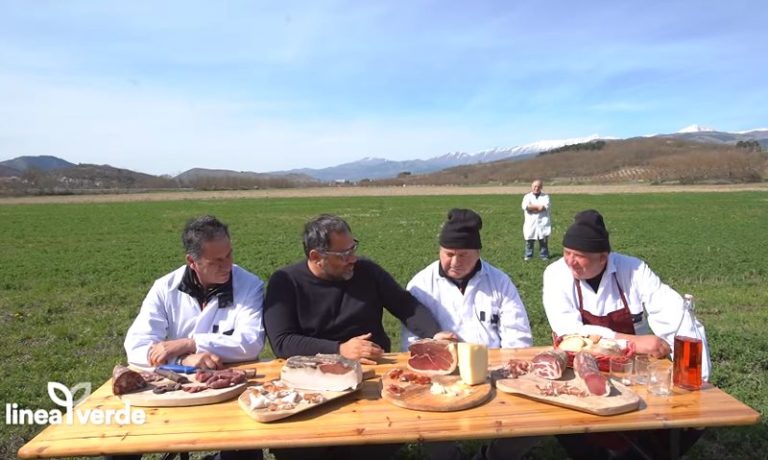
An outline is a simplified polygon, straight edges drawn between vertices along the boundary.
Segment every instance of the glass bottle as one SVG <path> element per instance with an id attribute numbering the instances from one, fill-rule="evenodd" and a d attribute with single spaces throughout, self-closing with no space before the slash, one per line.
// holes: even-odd
<path id="1" fill-rule="evenodd" d="M 702 385 L 702 365 L 703 343 L 698 327 L 698 323 L 694 313 L 694 303 L 693 296 L 685 293 L 683 304 L 683 313 L 674 338 L 673 361 L 673 385 L 689 390 L 700 390 Z"/>

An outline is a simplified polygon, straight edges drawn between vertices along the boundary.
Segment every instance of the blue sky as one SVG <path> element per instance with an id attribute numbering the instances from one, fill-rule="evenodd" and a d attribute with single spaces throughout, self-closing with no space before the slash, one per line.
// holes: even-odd
<path id="1" fill-rule="evenodd" d="M 0 160 L 26 155 L 55 155 L 73 162 L 106 164 L 154 174 L 176 174 L 193 167 L 259 171 L 331 166 L 369 156 L 400 160 L 431 157 L 457 151 L 472 153 L 495 147 L 511 147 L 541 140 L 590 136 L 626 137 L 677 131 L 693 123 L 729 132 L 768 127 L 767 1 L 512 1 L 194 1 L 50 1 L 0 0 Z"/>

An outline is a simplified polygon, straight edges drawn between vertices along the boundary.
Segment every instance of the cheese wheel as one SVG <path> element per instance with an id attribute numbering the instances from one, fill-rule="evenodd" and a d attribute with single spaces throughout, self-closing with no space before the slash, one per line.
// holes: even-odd
<path id="1" fill-rule="evenodd" d="M 488 375 L 488 350 L 486 345 L 466 343 L 458 343 L 458 364 L 461 380 L 468 385 L 475 385 L 485 383 Z"/>

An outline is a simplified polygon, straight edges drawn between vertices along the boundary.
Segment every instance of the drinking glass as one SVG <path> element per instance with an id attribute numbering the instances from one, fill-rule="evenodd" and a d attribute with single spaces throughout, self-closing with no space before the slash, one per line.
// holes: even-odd
<path id="1" fill-rule="evenodd" d="M 613 379 L 624 385 L 632 385 L 632 380 L 633 360 L 623 356 L 621 357 L 612 357 L 610 360 L 610 374 Z"/>
<path id="2" fill-rule="evenodd" d="M 633 379 L 633 383 L 637 385 L 643 385 L 647 384 L 648 380 L 649 366 L 649 356 L 646 354 L 637 354 L 634 358 Z"/>
<path id="3" fill-rule="evenodd" d="M 647 388 L 649 393 L 658 396 L 668 396 L 671 394 L 672 378 L 672 368 L 671 364 L 665 360 L 661 360 L 650 363 L 649 367 L 648 386 Z"/>

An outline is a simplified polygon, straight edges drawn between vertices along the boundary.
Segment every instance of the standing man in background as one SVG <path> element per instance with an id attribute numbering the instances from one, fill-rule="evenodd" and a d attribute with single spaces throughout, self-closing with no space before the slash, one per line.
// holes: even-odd
<path id="1" fill-rule="evenodd" d="M 536 240 L 538 240 L 540 249 L 540 257 L 543 261 L 549 259 L 548 242 L 548 238 L 551 233 L 550 206 L 550 200 L 549 195 L 543 192 L 543 185 L 542 180 L 538 179 L 533 181 L 531 188 L 531 192 L 525 195 L 522 201 L 522 208 L 524 212 L 524 216 L 523 235 L 526 242 L 525 254 L 524 259 L 529 261 L 533 256 L 534 247 Z"/>

